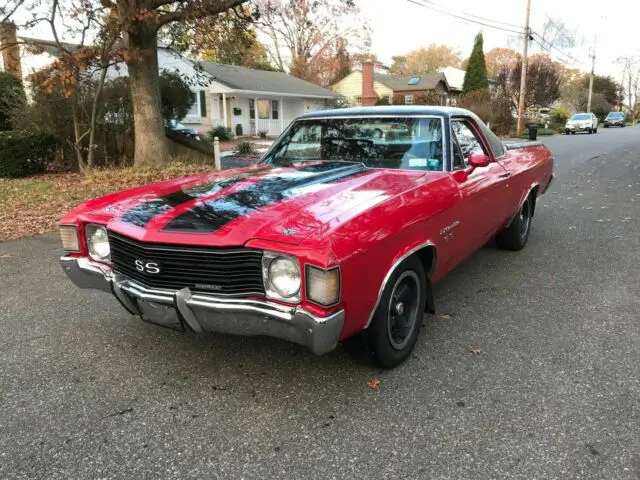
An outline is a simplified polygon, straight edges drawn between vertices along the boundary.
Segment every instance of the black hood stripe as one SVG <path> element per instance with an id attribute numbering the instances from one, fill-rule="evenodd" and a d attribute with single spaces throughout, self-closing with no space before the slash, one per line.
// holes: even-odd
<path id="1" fill-rule="evenodd" d="M 361 173 L 367 169 L 363 164 L 347 164 L 336 162 L 303 167 L 296 170 L 301 174 L 277 175 L 265 177 L 256 183 L 236 192 L 198 205 L 174 219 L 165 225 L 164 230 L 169 231 L 213 233 L 235 219 L 286 199 L 296 197 L 299 193 L 295 190 L 317 184 L 324 184 L 334 182 Z"/>
<path id="2" fill-rule="evenodd" d="M 244 174 L 222 179 L 218 179 L 174 192 L 162 197 L 140 203 L 124 213 L 120 218 L 120 220 L 140 227 L 144 227 L 155 217 L 172 208 L 174 208 L 184 203 L 200 198 L 213 195 L 223 189 L 228 188 L 240 182 L 272 168 L 272 166 L 265 169 L 257 170 Z"/>

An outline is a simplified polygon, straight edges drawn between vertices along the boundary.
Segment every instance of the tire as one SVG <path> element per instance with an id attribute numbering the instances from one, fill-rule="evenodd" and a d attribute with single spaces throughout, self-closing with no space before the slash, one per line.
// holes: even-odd
<path id="1" fill-rule="evenodd" d="M 571 135 L 575 135 L 576 132 L 573 131 L 572 130 Z"/>
<path id="2" fill-rule="evenodd" d="M 593 133 L 593 129 L 591 128 L 590 127 L 587 131 L 588 134 L 592 134 Z"/>
<path id="3" fill-rule="evenodd" d="M 386 369 L 394 368 L 404 362 L 410 355 L 417 341 L 423 321 L 425 311 L 427 294 L 427 278 L 422 264 L 417 257 L 410 257 L 397 268 L 390 278 L 385 288 L 369 329 L 365 332 L 368 345 L 372 352 L 375 363 L 380 367 Z"/>
<path id="4" fill-rule="evenodd" d="M 531 195 L 529 195 L 514 218 L 509 226 L 497 234 L 495 238 L 498 248 L 506 250 L 511 250 L 515 251 L 523 249 L 527 244 L 530 234 L 533 209 L 533 201 Z"/>

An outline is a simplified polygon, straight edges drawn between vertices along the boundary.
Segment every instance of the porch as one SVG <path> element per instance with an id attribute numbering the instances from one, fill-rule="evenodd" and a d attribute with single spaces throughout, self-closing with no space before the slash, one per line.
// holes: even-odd
<path id="1" fill-rule="evenodd" d="M 263 132 L 271 137 L 280 135 L 296 117 L 306 112 L 320 109 L 326 104 L 325 99 L 300 97 L 296 96 L 274 95 L 263 93 L 250 94 L 245 92 L 214 92 L 209 94 L 211 105 L 211 127 L 224 126 L 230 128 L 235 135 L 239 124 L 242 130 L 242 135 L 256 136 Z"/>

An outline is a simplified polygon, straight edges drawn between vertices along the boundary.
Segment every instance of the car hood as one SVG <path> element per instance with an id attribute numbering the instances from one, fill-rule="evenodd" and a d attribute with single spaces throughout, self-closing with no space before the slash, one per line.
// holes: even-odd
<path id="1" fill-rule="evenodd" d="M 95 200 L 80 207 L 61 222 L 77 221 L 106 223 L 110 230 L 142 241 L 166 243 L 220 246 L 238 246 L 254 239 L 268 240 L 297 245 L 319 228 L 342 214 L 350 218 L 412 187 L 417 179 L 427 174 L 422 171 L 410 171 L 369 169 L 361 164 L 338 162 L 321 162 L 292 167 L 261 165 L 155 184 Z"/>

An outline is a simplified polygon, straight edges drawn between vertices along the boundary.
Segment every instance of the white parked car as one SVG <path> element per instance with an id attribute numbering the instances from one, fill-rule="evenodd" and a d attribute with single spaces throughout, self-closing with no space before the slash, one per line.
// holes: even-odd
<path id="1" fill-rule="evenodd" d="M 579 113 L 572 116 L 567 122 L 565 128 L 565 134 L 574 134 L 577 132 L 597 133 L 598 125 L 598 120 L 596 116 L 592 113 Z"/>

